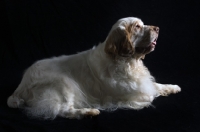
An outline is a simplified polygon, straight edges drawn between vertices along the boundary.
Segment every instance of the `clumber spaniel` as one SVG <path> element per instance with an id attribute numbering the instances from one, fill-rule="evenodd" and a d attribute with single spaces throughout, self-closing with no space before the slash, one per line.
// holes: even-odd
<path id="1" fill-rule="evenodd" d="M 99 114 L 101 110 L 114 110 L 117 108 L 140 109 L 149 106 L 155 97 L 162 95 L 163 96 L 181 91 L 180 86 L 171 84 L 165 85 L 156 83 L 148 70 L 143 64 L 142 60 L 144 56 L 154 50 L 158 36 L 159 28 L 155 26 L 144 25 L 140 19 L 132 17 L 129 17 L 118 20 L 113 26 L 105 41 L 92 49 L 74 55 L 55 57 L 38 61 L 26 70 L 22 80 L 18 87 L 8 99 L 7 102 L 8 106 L 12 108 L 23 108 L 30 116 L 48 119 L 53 119 L 57 116 L 69 118 L 75 118 L 79 119 L 85 116 L 95 116 Z"/>

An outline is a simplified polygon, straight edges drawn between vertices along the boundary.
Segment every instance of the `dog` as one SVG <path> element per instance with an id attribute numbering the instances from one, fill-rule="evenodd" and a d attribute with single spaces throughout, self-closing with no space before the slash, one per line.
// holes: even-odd
<path id="1" fill-rule="evenodd" d="M 181 91 L 181 89 L 178 85 L 164 84 L 156 83 L 154 78 L 143 64 L 143 60 L 146 54 L 154 51 L 159 32 L 159 27 L 148 25 L 144 25 L 141 19 L 133 17 L 127 17 L 119 20 L 114 24 L 105 41 L 92 49 L 73 55 L 55 57 L 38 61 L 28 68 L 24 74 L 21 82 L 17 88 L 7 101 L 8 106 L 12 108 L 19 108 L 25 110 L 28 115 L 34 118 L 53 119 L 58 116 L 73 119 L 73 118 L 80 119 L 86 116 L 95 116 L 100 114 L 100 110 L 114 111 L 118 108 L 125 109 L 141 109 L 150 106 L 154 99 L 159 96 L 166 96 L 172 93 L 176 93 Z"/>

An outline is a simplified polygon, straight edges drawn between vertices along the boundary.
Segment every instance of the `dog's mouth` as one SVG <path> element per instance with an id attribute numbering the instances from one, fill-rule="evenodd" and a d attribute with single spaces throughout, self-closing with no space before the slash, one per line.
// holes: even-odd
<path id="1" fill-rule="evenodd" d="M 139 54 L 147 54 L 154 50 L 157 43 L 157 41 L 158 37 L 157 37 L 146 47 L 136 47 L 136 52 Z"/>
<path id="2" fill-rule="evenodd" d="M 155 48 L 155 47 L 157 43 L 157 38 L 159 37 L 156 37 L 153 42 L 150 43 L 148 47 Z"/>

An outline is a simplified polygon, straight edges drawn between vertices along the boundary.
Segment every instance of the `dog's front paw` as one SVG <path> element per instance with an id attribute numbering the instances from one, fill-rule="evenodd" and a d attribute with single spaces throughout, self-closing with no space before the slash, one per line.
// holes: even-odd
<path id="1" fill-rule="evenodd" d="M 169 95 L 170 94 L 175 94 L 181 91 L 181 88 L 177 85 L 173 85 L 170 84 L 166 85 L 159 90 L 160 95 L 165 96 Z"/>
<path id="2" fill-rule="evenodd" d="M 181 88 L 177 85 L 172 85 L 172 93 L 175 93 L 173 94 L 180 92 L 181 90 Z"/>

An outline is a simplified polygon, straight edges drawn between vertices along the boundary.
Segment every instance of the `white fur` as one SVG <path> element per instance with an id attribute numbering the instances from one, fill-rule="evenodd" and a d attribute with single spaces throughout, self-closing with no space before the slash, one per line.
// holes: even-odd
<path id="1" fill-rule="evenodd" d="M 16 108 L 24 108 L 30 116 L 48 119 L 53 119 L 57 116 L 60 116 L 68 118 L 80 118 L 86 115 L 94 116 L 100 114 L 99 110 L 114 110 L 118 108 L 140 109 L 149 106 L 155 97 L 161 95 L 165 95 L 178 92 L 181 89 L 176 85 L 164 85 L 155 83 L 153 78 L 143 63 L 141 59 L 132 59 L 128 61 L 122 59 L 114 60 L 106 54 L 104 50 L 106 41 L 93 48 L 93 49 L 69 56 L 62 56 L 38 61 L 26 70 L 22 80 L 18 87 L 8 99 L 7 103 L 9 107 Z M 130 17 L 130 18 L 121 19 L 114 25 L 111 31 L 118 27 L 123 28 L 122 21 L 128 24 L 140 19 Z M 162 89 L 166 89 L 164 93 Z M 140 24 L 143 25 L 142 21 Z"/>

